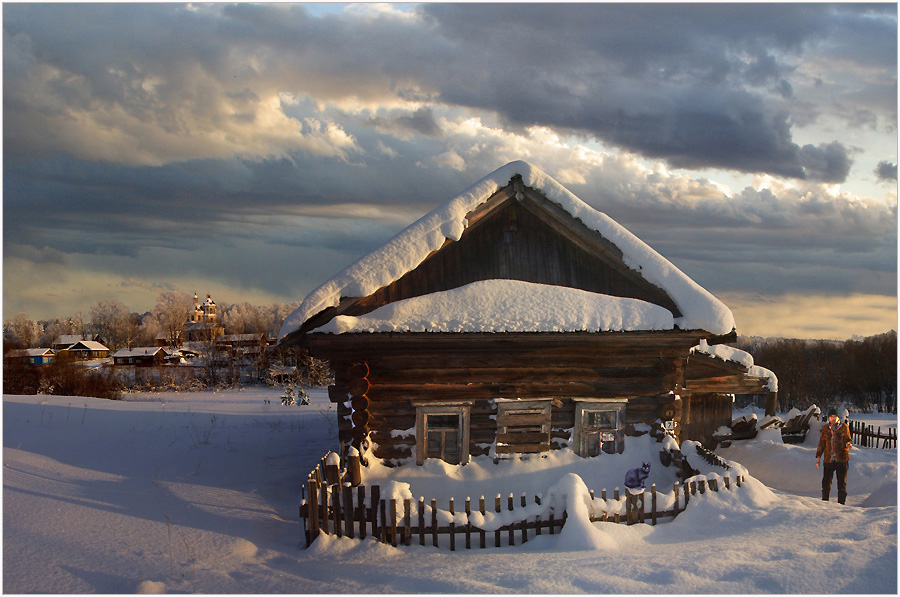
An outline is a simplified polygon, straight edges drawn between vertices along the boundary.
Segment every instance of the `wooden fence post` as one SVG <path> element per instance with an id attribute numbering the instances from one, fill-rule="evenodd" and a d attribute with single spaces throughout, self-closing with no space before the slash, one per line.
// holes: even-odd
<path id="1" fill-rule="evenodd" d="M 502 510 L 501 509 L 501 497 L 499 493 L 498 493 L 495 499 L 495 512 L 499 514 Z M 501 533 L 499 525 L 495 531 L 495 547 L 500 547 Z"/>
<path id="2" fill-rule="evenodd" d="M 424 496 L 420 496 L 418 504 L 419 542 L 421 546 L 425 546 L 425 507 Z"/>
<path id="3" fill-rule="evenodd" d="M 656 526 L 657 522 L 657 491 L 655 483 L 651 485 L 651 515 L 652 525 Z"/>
<path id="4" fill-rule="evenodd" d="M 450 496 L 449 501 L 449 511 L 451 518 L 449 523 L 450 539 L 450 547 L 451 551 L 455 551 L 455 520 L 453 517 L 455 513 L 454 508 L 454 498 Z"/>
<path id="5" fill-rule="evenodd" d="M 410 498 L 404 498 L 404 544 L 408 546 L 411 544 L 411 502 Z"/>
<path id="6" fill-rule="evenodd" d="M 617 486 L 614 490 L 614 500 L 619 503 L 620 497 L 619 489 Z M 614 523 L 620 523 L 620 510 L 618 507 L 614 516 Z"/>
<path id="7" fill-rule="evenodd" d="M 338 537 L 342 537 L 342 526 L 341 505 L 340 506 L 341 497 L 340 484 L 332 484 L 331 495 L 332 493 L 332 505 L 335 533 Z"/>
<path id="8" fill-rule="evenodd" d="M 378 512 L 380 500 L 380 485 L 374 485 L 371 487 L 370 498 L 370 504 L 371 534 L 376 540 L 380 540 L 380 535 L 378 525 Z"/>
<path id="9" fill-rule="evenodd" d="M 431 520 L 432 524 L 432 528 L 433 546 L 438 548 L 438 531 L 437 510 L 436 499 L 432 497 L 431 503 L 432 513 Z"/>
<path id="10" fill-rule="evenodd" d="M 511 521 L 508 526 L 508 533 L 509 545 L 512 546 L 515 544 L 514 539 L 514 523 Z M 511 492 L 508 497 L 508 511 L 512 512 L 514 507 L 514 502 L 513 504 L 514 497 Z"/>
<path id="11" fill-rule="evenodd" d="M 486 548 L 486 533 L 484 529 L 479 529 L 480 533 L 480 548 Z M 483 518 L 486 512 L 485 507 L 485 499 L 482 494 L 479 501 L 479 510 Z"/>
<path id="12" fill-rule="evenodd" d="M 605 522 L 608 520 L 608 513 L 606 505 L 607 494 L 606 489 L 601 489 L 601 498 L 604 503 L 604 508 L 601 520 Z"/>
<path id="13" fill-rule="evenodd" d="M 366 516 L 365 497 L 365 485 L 359 485 L 357 489 L 357 501 L 359 510 L 358 512 L 360 532 L 360 539 L 364 539 L 366 536 L 366 524 L 367 520 Z"/>
<path id="14" fill-rule="evenodd" d="M 358 486 L 361 482 L 361 468 L 359 451 L 354 448 L 348 458 L 348 473 L 349 481 L 352 486 Z"/>
<path id="15" fill-rule="evenodd" d="M 397 505 L 396 498 L 391 498 L 390 503 L 390 512 L 391 546 L 396 547 L 398 543 L 398 538 L 397 519 L 396 521 L 397 513 Z"/>
<path id="16" fill-rule="evenodd" d="M 471 502 L 470 497 L 466 497 L 465 502 L 466 525 L 465 529 L 465 533 L 466 549 L 471 549 L 471 523 L 470 519 L 471 511 Z"/>
<path id="17" fill-rule="evenodd" d="M 307 547 L 319 536 L 319 521 L 318 494 L 318 490 L 315 479 L 309 478 L 307 482 L 308 486 L 307 519 L 308 523 L 307 542 Z"/>
<path id="18" fill-rule="evenodd" d="M 328 513 L 329 495 L 329 486 L 323 483 L 320 487 L 321 495 L 321 499 L 322 515 L 320 519 L 322 532 L 329 535 L 329 517 Z"/>
<path id="19" fill-rule="evenodd" d="M 351 539 L 355 538 L 354 523 L 353 498 L 352 487 L 348 484 L 343 487 L 343 504 L 345 519 L 345 524 L 347 535 Z"/>
<path id="20" fill-rule="evenodd" d="M 522 542 L 523 544 L 528 541 L 527 534 L 527 517 L 523 516 L 521 529 L 522 533 Z M 527 499 L 525 493 L 523 492 L 520 499 L 520 504 L 523 509 L 527 507 Z"/>

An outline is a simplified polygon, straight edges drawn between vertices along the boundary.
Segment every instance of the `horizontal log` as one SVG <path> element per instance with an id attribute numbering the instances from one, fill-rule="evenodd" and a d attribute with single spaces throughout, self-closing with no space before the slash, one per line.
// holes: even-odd
<path id="1" fill-rule="evenodd" d="M 405 459 L 411 457 L 413 453 L 412 449 L 401 446 L 383 446 L 377 445 L 373 451 L 374 456 L 378 458 L 391 459 Z"/>
<path id="2" fill-rule="evenodd" d="M 651 354 L 658 356 L 669 354 L 687 357 L 691 347 L 697 344 L 699 339 L 710 337 L 707 333 L 700 331 L 662 331 L 658 332 L 570 332 L 566 333 L 548 332 L 492 333 L 369 333 L 347 334 L 306 334 L 311 351 L 319 349 L 345 351 L 344 355 L 336 354 L 338 359 L 367 361 L 372 370 L 372 358 L 352 358 L 346 351 L 363 351 L 376 355 L 394 352 L 421 352 L 432 350 L 436 352 L 480 350 L 491 352 L 498 350 L 515 351 L 547 351 L 581 349 L 588 349 L 596 353 L 616 353 L 631 352 Z"/>
<path id="3" fill-rule="evenodd" d="M 504 445 L 496 445 L 496 452 L 499 454 L 522 453 L 535 453 L 546 452 L 550 450 L 550 442 L 545 442 L 547 443 Z"/>
<path id="4" fill-rule="evenodd" d="M 376 444 L 380 446 L 398 446 L 415 447 L 416 441 L 414 437 L 392 437 L 389 435 L 372 433 L 370 435 L 371 440 Z"/>
<path id="5" fill-rule="evenodd" d="M 370 374 L 369 381 L 375 385 L 401 383 L 409 384 L 418 383 L 514 383 L 526 381 L 563 382 L 580 381 L 594 383 L 612 379 L 648 379 L 665 377 L 657 362 L 645 367 L 631 366 L 607 367 L 572 367 L 524 366 L 515 360 L 498 367 L 454 367 L 446 362 L 439 368 L 415 368 L 414 358 L 390 366 L 382 364 Z"/>
<path id="6" fill-rule="evenodd" d="M 766 393 L 769 381 L 767 378 L 746 377 L 736 378 L 720 378 L 689 380 L 685 389 L 687 392 L 718 393 Z"/>
<path id="7" fill-rule="evenodd" d="M 527 397 L 531 398 L 563 396 L 605 398 L 663 393 L 669 389 L 647 380 L 638 380 L 618 381 L 611 380 L 594 384 L 586 383 L 532 383 L 510 384 L 455 384 L 373 385 L 367 394 L 372 402 L 395 400 L 399 397 L 418 400 L 435 400 L 513 398 Z"/>
<path id="8" fill-rule="evenodd" d="M 549 422 L 549 413 L 545 414 L 524 414 L 518 413 L 512 414 L 516 411 L 499 414 L 496 420 L 497 426 L 501 427 L 505 426 L 508 427 L 527 426 L 542 425 Z"/>
<path id="9" fill-rule="evenodd" d="M 497 442 L 507 444 L 525 444 L 549 442 L 550 435 L 549 432 L 535 432 L 531 433 L 497 433 Z"/>

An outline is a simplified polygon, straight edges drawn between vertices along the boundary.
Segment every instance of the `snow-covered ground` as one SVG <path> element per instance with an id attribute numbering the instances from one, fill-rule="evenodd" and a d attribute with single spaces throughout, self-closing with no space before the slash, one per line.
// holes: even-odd
<path id="1" fill-rule="evenodd" d="M 567 524 L 561 534 L 532 539 L 523 546 L 452 551 L 416 546 L 394 548 L 376 542 L 322 537 L 306 550 L 298 511 L 300 482 L 338 438 L 333 407 L 323 390 L 313 391 L 311 406 L 283 407 L 276 390 L 248 389 L 241 391 L 130 395 L 123 401 L 51 396 L 3 396 L 3 589 L 5 593 L 168 592 L 217 593 L 754 593 L 897 593 L 897 451 L 853 448 L 847 506 L 818 500 L 820 473 L 815 467 L 814 444 L 784 445 L 771 433 L 718 452 L 722 457 L 746 467 L 751 477 L 739 490 L 694 496 L 685 513 L 660 525 Z M 621 487 L 622 472 L 653 452 L 634 447 L 623 454 L 578 463 L 562 454 L 543 461 L 527 481 L 539 492 L 564 485 L 574 470 L 592 489 Z M 523 480 L 519 463 L 506 464 L 504 481 L 497 481 L 489 463 L 478 461 L 460 471 L 453 469 L 453 495 L 488 495 Z M 416 469 L 410 479 L 414 495 L 440 490 L 428 470 Z M 662 486 L 670 480 L 657 458 L 649 480 Z M 891 415 L 867 415 L 877 426 L 897 425 Z M 592 533 L 591 541 L 576 541 L 578 534 Z"/>

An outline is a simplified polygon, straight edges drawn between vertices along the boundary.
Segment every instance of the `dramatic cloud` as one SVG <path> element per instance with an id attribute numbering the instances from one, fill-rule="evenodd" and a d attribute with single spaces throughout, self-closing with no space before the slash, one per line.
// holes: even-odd
<path id="1" fill-rule="evenodd" d="M 299 4 L 12 4 L 4 7 L 4 309 L 51 316 L 86 308 L 87 297 L 116 298 L 139 310 L 142 291 L 151 307 L 157 288 L 225 292 L 224 301 L 243 302 L 249 296 L 290 302 L 493 169 L 515 159 L 528 159 L 640 236 L 713 292 L 745 293 L 762 288 L 781 296 L 843 292 L 896 295 L 896 189 L 884 183 L 896 180 L 896 7 L 892 5 L 744 4 L 575 4 L 495 4 L 353 5 L 318 16 Z"/>
<path id="2" fill-rule="evenodd" d="M 897 164 L 885 161 L 881 161 L 876 168 L 875 173 L 879 180 L 892 181 L 897 182 Z"/>

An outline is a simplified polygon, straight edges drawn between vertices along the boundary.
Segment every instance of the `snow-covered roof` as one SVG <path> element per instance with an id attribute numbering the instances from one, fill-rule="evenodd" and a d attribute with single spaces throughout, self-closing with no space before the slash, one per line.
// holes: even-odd
<path id="1" fill-rule="evenodd" d="M 395 281 L 421 264 L 431 252 L 439 249 L 447 239 L 458 241 L 467 226 L 466 216 L 509 182 L 516 175 L 520 175 L 525 186 L 535 189 L 590 228 L 598 232 L 622 251 L 624 263 L 649 282 L 662 288 L 673 300 L 682 314 L 673 323 L 682 329 L 702 329 L 714 334 L 727 334 L 735 328 L 731 310 L 650 247 L 612 219 L 588 205 L 543 171 L 524 161 L 516 161 L 499 168 L 445 204 L 426 215 L 396 235 L 383 246 L 360 259 L 310 293 L 296 310 L 286 318 L 279 335 L 279 340 L 298 329 L 311 317 L 330 307 L 337 307 L 342 297 L 364 297 Z"/>
<path id="2" fill-rule="evenodd" d="M 137 347 L 130 349 L 121 349 L 112 355 L 115 358 L 150 356 L 154 355 L 160 351 L 166 354 L 165 348 L 160 347 Z"/>
<path id="3" fill-rule="evenodd" d="M 570 288 L 512 280 L 487 280 L 472 283 L 456 289 L 411 298 L 388 304 L 362 316 L 338 316 L 314 331 L 328 333 L 373 332 L 534 332 L 668 330 L 674 327 L 673 313 L 663 307 L 636 299 L 616 297 Z"/>
<path id="4" fill-rule="evenodd" d="M 762 378 L 768 378 L 767 389 L 773 392 L 777 391 L 778 387 L 778 382 L 776 374 L 770 370 L 760 366 L 755 365 L 753 357 L 745 351 L 722 344 L 710 346 L 707 341 L 701 339 L 699 345 L 692 348 L 692 352 L 704 354 L 727 361 L 737 363 L 745 367 L 749 375 Z"/>
<path id="5" fill-rule="evenodd" d="M 77 349 L 78 346 L 88 350 L 95 351 L 110 350 L 105 346 L 98 342 L 90 340 L 82 340 L 69 347 L 70 350 Z"/>
<path id="6" fill-rule="evenodd" d="M 6 353 L 6 357 L 33 357 L 46 356 L 48 355 L 53 356 L 56 352 L 51 348 L 30 348 L 26 349 L 13 349 Z"/>

